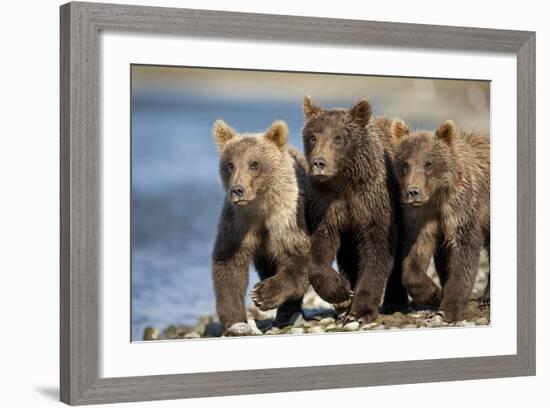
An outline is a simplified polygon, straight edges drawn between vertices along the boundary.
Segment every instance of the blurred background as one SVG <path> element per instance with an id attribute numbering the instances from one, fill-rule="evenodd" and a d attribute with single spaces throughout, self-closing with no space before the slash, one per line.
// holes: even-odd
<path id="1" fill-rule="evenodd" d="M 466 130 L 490 131 L 490 83 L 486 81 L 381 77 L 196 68 L 131 65 L 132 91 L 131 96 L 132 118 L 132 341 L 141 340 L 145 326 L 163 327 L 173 324 L 195 324 L 198 318 L 215 312 L 215 302 L 211 280 L 210 257 L 224 195 L 218 177 L 218 157 L 211 130 L 214 121 L 220 117 L 239 132 L 262 132 L 276 119 L 286 120 L 290 130 L 290 143 L 302 151 L 301 130 L 303 123 L 301 102 L 304 95 L 309 95 L 325 107 L 351 107 L 359 98 L 367 98 L 372 103 L 375 115 L 399 116 L 416 129 L 435 129 L 442 120 L 451 119 Z M 251 275 L 250 287 L 258 280 L 254 271 Z"/>

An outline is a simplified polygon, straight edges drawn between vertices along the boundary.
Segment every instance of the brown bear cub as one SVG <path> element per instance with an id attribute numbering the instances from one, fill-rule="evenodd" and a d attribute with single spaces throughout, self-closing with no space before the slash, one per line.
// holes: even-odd
<path id="1" fill-rule="evenodd" d="M 349 110 L 339 109 L 326 110 L 306 96 L 303 106 L 306 121 L 303 130 L 304 151 L 309 165 L 308 199 L 306 213 L 311 239 L 311 255 L 310 282 L 320 297 L 334 305 L 352 302 L 345 314 L 345 320 L 357 320 L 367 323 L 377 318 L 388 280 L 395 266 L 398 241 L 398 199 L 394 194 L 396 187 L 392 164 L 393 156 L 390 130 L 391 120 L 381 117 L 371 117 L 372 110 L 369 101 L 361 100 Z M 393 295 L 395 302 L 407 303 L 406 291 L 401 286 L 401 296 Z M 333 269 L 332 264 L 335 258 L 340 274 Z"/>
<path id="2" fill-rule="evenodd" d="M 439 308 L 444 319 L 448 321 L 461 320 L 465 308 L 471 296 L 479 265 L 480 253 L 483 246 L 489 249 L 490 231 L 490 146 L 487 135 L 459 131 L 452 121 L 444 121 L 435 132 L 421 131 L 412 132 L 403 121 L 396 119 L 392 124 L 392 135 L 396 144 L 395 171 L 399 178 L 405 226 L 404 256 L 402 280 L 415 304 Z M 432 255 L 442 286 L 442 292 L 426 274 Z M 489 289 L 488 285 L 484 296 L 488 301 Z"/>
<path id="3" fill-rule="evenodd" d="M 310 246 L 304 216 L 304 183 L 306 175 L 305 161 L 299 152 L 288 145 L 288 129 L 286 123 L 277 120 L 264 134 L 239 134 L 219 119 L 215 124 L 213 131 L 220 155 L 219 173 L 226 195 L 219 223 L 213 254 L 213 279 L 216 297 L 216 308 L 222 327 L 226 330 L 236 323 L 247 321 L 245 298 L 248 281 L 249 265 L 253 262 L 261 280 L 252 290 L 251 297 L 260 310 L 277 309 L 277 322 L 284 323 L 293 313 L 301 311 L 301 300 L 309 284 L 307 272 Z"/>

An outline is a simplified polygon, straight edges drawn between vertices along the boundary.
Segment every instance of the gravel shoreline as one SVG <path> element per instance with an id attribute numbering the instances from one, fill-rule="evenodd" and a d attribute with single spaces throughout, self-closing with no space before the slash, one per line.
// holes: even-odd
<path id="1" fill-rule="evenodd" d="M 486 326 L 490 324 L 490 307 L 480 307 L 478 301 L 474 300 L 469 303 L 464 314 L 465 320 L 450 324 L 443 321 L 442 317 L 433 310 L 420 310 L 410 309 L 389 314 L 380 314 L 376 321 L 368 324 L 353 322 L 346 323 L 340 319 L 332 306 L 321 299 L 311 290 L 305 297 L 303 304 L 304 314 L 294 314 L 290 320 L 290 324 L 284 327 L 275 327 L 275 310 L 264 312 L 253 306 L 247 309 L 247 323 L 236 323 L 225 334 L 216 316 L 205 316 L 200 318 L 196 325 L 171 325 L 161 330 L 150 326 L 145 329 L 142 340 L 155 340 L 188 339 L 239 336 L 284 335 L 293 335 L 313 333 L 317 334 L 324 333 L 346 332 L 380 330 L 400 330 L 445 327 L 463 327 Z"/>
<path id="2" fill-rule="evenodd" d="M 390 314 L 380 314 L 376 321 L 366 325 L 355 322 L 345 324 L 338 316 L 332 305 L 324 301 L 310 288 L 303 300 L 303 315 L 297 314 L 290 319 L 291 324 L 285 327 L 274 327 L 275 316 L 276 310 L 264 312 L 251 305 L 247 310 L 247 323 L 238 323 L 224 334 L 216 316 L 210 315 L 199 318 L 196 325 L 180 325 L 174 324 L 164 328 L 146 327 L 143 334 L 143 340 L 160 340 L 252 335 L 281 335 L 315 333 L 347 332 L 373 330 L 401 330 L 425 328 L 450 327 L 462 327 L 485 326 L 490 325 L 490 306 L 480 308 L 477 300 L 470 301 L 464 313 L 465 320 L 451 324 L 444 322 L 440 316 L 433 310 L 418 310 L 410 309 Z M 489 268 L 489 260 L 486 251 L 482 251 L 479 270 L 472 294 L 473 299 L 479 298 L 484 292 L 488 280 Z M 439 280 L 432 261 L 426 274 L 440 287 Z"/>

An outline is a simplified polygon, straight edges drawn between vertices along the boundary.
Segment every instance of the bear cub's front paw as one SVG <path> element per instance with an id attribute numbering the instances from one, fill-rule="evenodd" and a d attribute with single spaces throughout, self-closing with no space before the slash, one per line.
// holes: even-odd
<path id="1" fill-rule="evenodd" d="M 361 324 L 367 324 L 371 323 L 377 319 L 379 314 L 378 311 L 366 311 L 368 312 L 359 313 L 347 312 L 343 317 L 344 324 L 352 322 L 358 322 Z"/>
<path id="2" fill-rule="evenodd" d="M 254 303 L 260 310 L 265 311 L 277 308 L 279 306 L 289 297 L 285 286 L 275 277 L 271 277 L 260 282 L 255 285 L 251 293 L 251 297 Z"/>
<path id="3" fill-rule="evenodd" d="M 311 278 L 312 284 L 317 294 L 325 301 L 334 305 L 343 304 L 348 301 L 353 297 L 353 293 L 351 289 L 348 281 L 337 273 L 333 272 L 334 273 L 325 273 Z"/>

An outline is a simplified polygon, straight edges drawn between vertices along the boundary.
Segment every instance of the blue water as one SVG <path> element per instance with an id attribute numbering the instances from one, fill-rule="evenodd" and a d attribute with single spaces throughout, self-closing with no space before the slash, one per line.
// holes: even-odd
<path id="1" fill-rule="evenodd" d="M 211 278 L 210 257 L 223 198 L 223 194 L 218 175 L 218 157 L 211 130 L 215 119 L 222 118 L 238 131 L 257 132 L 264 130 L 276 119 L 286 119 L 291 131 L 291 143 L 301 149 L 300 131 L 303 121 L 299 99 L 293 103 L 272 103 L 220 101 L 186 95 L 175 95 L 168 93 L 143 92 L 134 94 L 132 118 L 132 237 L 132 340 L 141 340 L 144 328 L 149 325 L 162 328 L 170 324 L 195 324 L 198 317 L 216 312 Z M 257 281 L 255 273 L 251 273 L 251 285 Z"/>

